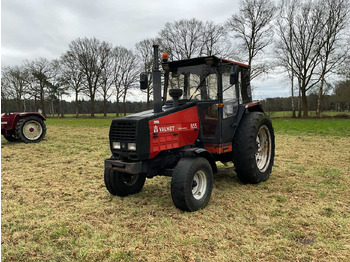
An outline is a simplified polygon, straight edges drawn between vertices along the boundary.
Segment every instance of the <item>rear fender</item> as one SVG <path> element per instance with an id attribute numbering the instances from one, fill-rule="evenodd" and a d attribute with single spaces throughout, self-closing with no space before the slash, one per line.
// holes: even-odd
<path id="1" fill-rule="evenodd" d="M 24 112 L 22 113 L 15 113 L 13 114 L 17 114 L 20 118 L 32 115 L 32 116 L 36 116 L 40 117 L 44 122 L 46 119 L 41 113 L 35 112 Z"/>
<path id="2" fill-rule="evenodd" d="M 260 112 L 264 113 L 261 103 L 258 100 L 257 102 L 253 102 L 246 105 L 245 106 L 246 110 L 249 112 Z"/>
<path id="3" fill-rule="evenodd" d="M 215 174 L 218 170 L 217 169 L 216 162 L 214 158 L 210 152 L 203 148 L 199 148 L 196 147 L 192 148 L 187 148 L 182 151 L 183 152 L 183 156 L 191 157 L 196 156 L 202 157 L 208 160 L 212 168 L 213 172 L 215 172 Z"/>

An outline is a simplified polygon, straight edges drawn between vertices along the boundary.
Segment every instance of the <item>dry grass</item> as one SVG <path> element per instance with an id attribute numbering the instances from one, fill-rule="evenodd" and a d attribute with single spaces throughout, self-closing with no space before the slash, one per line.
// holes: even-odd
<path id="1" fill-rule="evenodd" d="M 308 136 L 277 135 L 275 166 L 269 181 L 256 185 L 245 185 L 239 182 L 231 167 L 221 166 L 219 173 L 215 175 L 213 195 L 209 204 L 204 210 L 192 213 L 182 212 L 173 206 L 170 194 L 170 178 L 162 177 L 147 180 L 142 193 L 124 198 L 110 196 L 104 186 L 103 177 L 104 159 L 109 157 L 108 138 L 108 126 L 103 128 L 49 125 L 46 140 L 37 144 L 9 143 L 2 139 L 1 152 L 1 169 L 2 261 L 40 260 L 63 261 L 273 261 L 346 261 L 350 256 L 350 169 L 350 137 Z"/>

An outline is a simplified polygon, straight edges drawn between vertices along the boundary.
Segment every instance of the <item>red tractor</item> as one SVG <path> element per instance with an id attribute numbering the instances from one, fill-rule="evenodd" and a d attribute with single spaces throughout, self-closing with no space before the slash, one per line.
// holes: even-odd
<path id="1" fill-rule="evenodd" d="M 20 141 L 27 143 L 36 143 L 40 141 L 45 137 L 46 131 L 46 126 L 44 122 L 46 119 L 42 114 L 35 112 L 23 112 L 21 113 L 3 113 L 1 116 L 1 133 L 5 139 L 11 142 Z"/>
<path id="2" fill-rule="evenodd" d="M 162 64 L 163 72 L 158 67 L 158 46 L 154 45 L 154 56 L 153 83 L 154 109 L 112 120 L 109 137 L 112 156 L 105 160 L 105 170 L 104 177 L 106 188 L 112 195 L 125 196 L 139 192 L 145 183 L 145 179 L 160 175 L 171 177 L 171 193 L 174 206 L 187 211 L 195 211 L 206 206 L 211 196 L 213 184 L 213 172 L 217 172 L 217 161 L 224 163 L 233 162 L 238 178 L 247 183 L 258 183 L 267 180 L 273 167 L 275 148 L 275 139 L 272 124 L 264 112 L 260 103 L 252 101 L 248 65 L 212 56 L 169 62 L 164 54 Z M 143 73 L 140 77 L 141 89 L 147 88 L 148 76 Z M 168 100 L 169 95 L 172 99 Z"/>

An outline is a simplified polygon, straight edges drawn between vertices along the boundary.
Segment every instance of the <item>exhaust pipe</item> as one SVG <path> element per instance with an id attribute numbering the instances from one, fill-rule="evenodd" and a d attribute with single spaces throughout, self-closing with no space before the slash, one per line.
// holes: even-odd
<path id="1" fill-rule="evenodd" d="M 161 90 L 161 72 L 159 69 L 159 65 L 158 50 L 159 46 L 157 45 L 153 45 L 154 53 L 154 65 L 152 73 L 153 75 L 153 95 L 154 109 L 154 113 L 157 113 L 162 112 Z"/>

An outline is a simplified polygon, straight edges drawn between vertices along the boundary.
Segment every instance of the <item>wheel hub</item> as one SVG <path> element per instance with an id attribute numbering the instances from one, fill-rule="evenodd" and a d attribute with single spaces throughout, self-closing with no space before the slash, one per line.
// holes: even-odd
<path id="1" fill-rule="evenodd" d="M 29 140 L 35 140 L 39 138 L 42 134 L 43 130 L 41 124 L 36 121 L 32 120 L 25 123 L 22 130 L 23 131 L 23 135 Z"/>
<path id="2" fill-rule="evenodd" d="M 138 178 L 138 174 L 130 175 L 132 174 L 122 174 L 122 179 L 124 183 L 125 184 L 129 186 L 130 186 L 136 183 L 136 182 Z"/>
<path id="3" fill-rule="evenodd" d="M 192 187 L 192 193 L 193 197 L 197 200 L 200 200 L 205 195 L 207 188 L 207 178 L 205 174 L 201 169 L 200 171 L 196 172 L 196 173 L 193 178 Z"/>

